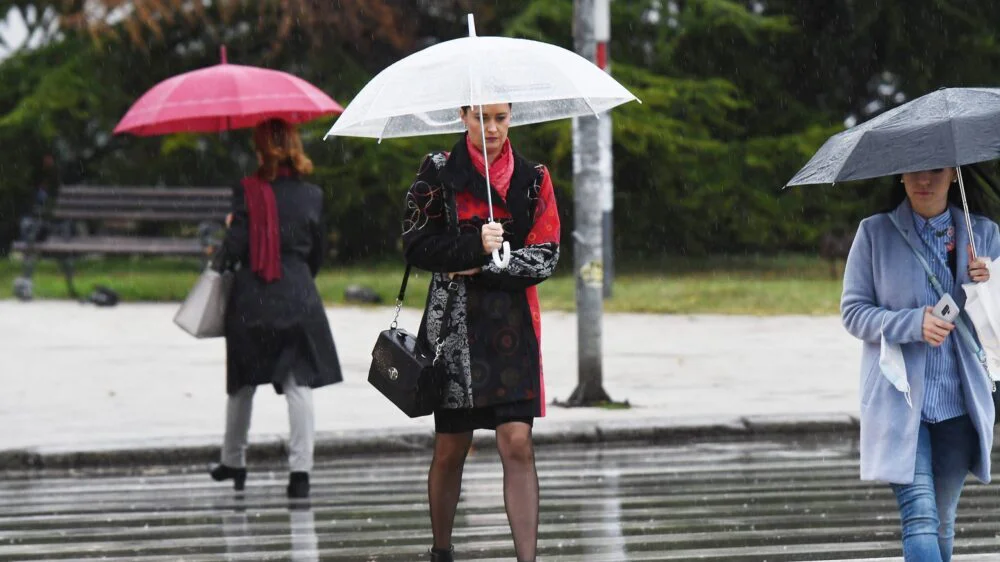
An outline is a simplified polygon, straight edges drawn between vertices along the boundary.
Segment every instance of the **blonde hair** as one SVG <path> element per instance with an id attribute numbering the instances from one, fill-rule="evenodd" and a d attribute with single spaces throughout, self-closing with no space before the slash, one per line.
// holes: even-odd
<path id="1" fill-rule="evenodd" d="M 280 167 L 287 166 L 300 175 L 307 175 L 313 172 L 313 163 L 305 153 L 297 129 L 286 121 L 279 119 L 269 119 L 260 123 L 255 127 L 253 135 L 254 143 L 257 151 L 260 155 L 261 163 L 257 173 L 258 177 L 265 181 L 273 181 L 277 176 Z"/>

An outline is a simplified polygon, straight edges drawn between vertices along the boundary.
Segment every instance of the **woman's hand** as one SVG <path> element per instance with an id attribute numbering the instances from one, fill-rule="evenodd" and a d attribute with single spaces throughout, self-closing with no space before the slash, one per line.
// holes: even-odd
<path id="1" fill-rule="evenodd" d="M 452 279 L 457 276 L 470 276 L 475 275 L 481 272 L 481 268 L 474 268 L 472 269 L 464 270 L 462 271 L 449 273 L 449 278 Z"/>
<path id="2" fill-rule="evenodd" d="M 990 274 L 986 261 L 982 258 L 973 259 L 972 247 L 970 243 L 968 247 L 969 259 L 969 264 L 968 269 L 971 280 L 975 282 L 985 282 L 989 280 Z"/>
<path id="3" fill-rule="evenodd" d="M 954 324 L 940 319 L 931 314 L 933 308 L 928 306 L 925 310 L 922 333 L 924 341 L 934 347 L 940 346 L 951 332 L 954 328 Z"/>
<path id="4" fill-rule="evenodd" d="M 232 212 L 231 212 L 226 215 L 225 221 L 225 225 L 227 228 L 230 227 L 233 220 L 233 216 L 234 216 Z"/>
<path id="5" fill-rule="evenodd" d="M 484 224 L 481 231 L 481 236 L 484 255 L 488 255 L 502 247 L 504 230 L 501 224 L 495 222 Z"/>

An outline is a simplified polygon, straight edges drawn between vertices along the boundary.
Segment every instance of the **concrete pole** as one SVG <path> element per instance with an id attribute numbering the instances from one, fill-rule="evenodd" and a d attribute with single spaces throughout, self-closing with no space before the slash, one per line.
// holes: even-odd
<path id="1" fill-rule="evenodd" d="M 611 400 L 603 388 L 602 347 L 603 285 L 601 183 L 599 148 L 599 120 L 594 116 L 584 116 L 573 119 L 573 156 L 575 219 L 574 242 L 574 264 L 576 280 L 576 297 L 578 324 L 578 385 L 568 400 L 570 406 L 585 406 Z M 597 58 L 594 30 L 595 0 L 574 0 L 574 21 L 573 30 L 575 51 L 592 62 Z"/>

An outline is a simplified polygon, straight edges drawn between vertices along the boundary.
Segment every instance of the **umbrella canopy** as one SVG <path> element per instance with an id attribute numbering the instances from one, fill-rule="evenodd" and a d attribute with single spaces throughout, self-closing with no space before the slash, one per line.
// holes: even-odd
<path id="1" fill-rule="evenodd" d="M 1000 89 L 976 88 L 939 89 L 831 137 L 786 186 L 829 183 L 878 177 L 938 168 L 956 167 L 1000 158 Z"/>
<path id="2" fill-rule="evenodd" d="M 637 98 L 605 72 L 586 59 L 566 49 L 541 42 L 522 39 L 476 36 L 473 18 L 469 15 L 469 37 L 452 40 L 434 45 L 398 61 L 381 72 L 360 91 L 326 135 L 384 138 L 403 137 L 465 131 L 457 113 L 459 107 L 512 102 L 511 127 L 583 115 L 594 115 Z"/>
<path id="3" fill-rule="evenodd" d="M 265 119 L 280 118 L 294 124 L 305 122 L 321 116 L 341 113 L 344 108 L 313 85 L 289 73 L 249 66 L 227 64 L 224 46 L 221 64 L 185 73 L 168 79 L 156 85 L 135 102 L 116 127 L 114 132 L 146 136 L 185 132 L 212 132 L 251 127 Z"/>
<path id="4" fill-rule="evenodd" d="M 595 115 L 637 98 L 596 65 L 572 52 L 553 45 L 530 40 L 496 37 L 480 37 L 476 35 L 473 14 L 468 14 L 469 37 L 448 41 L 426 48 L 395 63 L 381 72 L 360 91 L 324 138 L 337 135 L 378 138 L 405 137 L 465 131 L 457 110 L 464 106 L 479 106 L 498 103 L 513 103 L 510 126 L 542 122 L 583 115 Z M 509 242 L 503 242 L 503 258 L 497 251 L 493 252 L 494 263 L 505 268 L 510 258 Z M 486 174 L 489 220 L 494 221 L 488 166 Z M 488 160 L 483 137 L 483 157 Z M 482 130 L 482 112 L 478 112 Z"/>

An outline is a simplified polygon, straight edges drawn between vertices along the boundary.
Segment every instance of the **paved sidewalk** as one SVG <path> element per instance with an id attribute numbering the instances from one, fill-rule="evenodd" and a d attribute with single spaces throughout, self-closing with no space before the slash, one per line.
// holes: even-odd
<path id="1" fill-rule="evenodd" d="M 107 309 L 67 302 L 0 302 L 0 365 L 3 381 L 0 404 L 0 457 L 27 456 L 149 448 L 165 451 L 219 445 L 224 416 L 224 347 L 222 339 L 194 340 L 171 323 L 177 304 L 129 304 Z M 535 424 L 539 439 L 601 438 L 617 431 L 642 435 L 687 428 L 699 432 L 712 427 L 739 431 L 775 423 L 828 422 L 847 427 L 856 413 L 860 344 L 843 331 L 838 317 L 766 317 L 606 314 L 604 325 L 605 388 L 616 401 L 628 400 L 634 406 L 628 410 L 548 408 L 548 416 Z M 316 391 L 317 429 L 323 442 L 393 439 L 400 442 L 422 435 L 430 437 L 431 418 L 409 420 L 366 383 L 372 344 L 391 319 L 391 308 L 344 308 L 328 310 L 347 381 Z M 576 320 L 574 314 L 551 312 L 543 315 L 543 351 L 548 399 L 566 400 L 576 385 Z M 251 432 L 251 443 L 280 443 L 287 430 L 286 404 L 267 387 L 259 387 Z M 406 310 L 400 323 L 416 331 L 420 311 Z"/>

